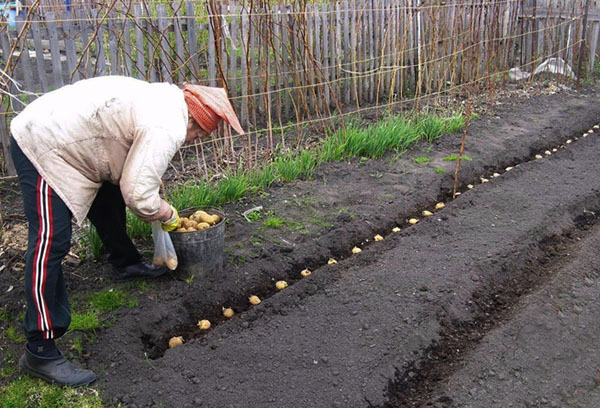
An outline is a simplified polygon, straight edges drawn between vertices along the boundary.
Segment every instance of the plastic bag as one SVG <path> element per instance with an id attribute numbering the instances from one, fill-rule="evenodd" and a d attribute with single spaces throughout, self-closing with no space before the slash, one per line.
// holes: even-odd
<path id="1" fill-rule="evenodd" d="M 156 266 L 167 266 L 168 269 L 173 270 L 177 269 L 178 262 L 176 253 L 171 239 L 169 233 L 163 230 L 159 221 L 154 221 L 152 224 L 152 236 L 155 248 L 154 253 L 153 264 Z"/>

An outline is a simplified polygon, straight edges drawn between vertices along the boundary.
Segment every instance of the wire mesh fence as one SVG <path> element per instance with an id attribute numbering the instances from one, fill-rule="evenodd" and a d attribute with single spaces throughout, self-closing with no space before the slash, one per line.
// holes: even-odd
<path id="1" fill-rule="evenodd" d="M 0 120 L 3 153 L 2 172 L 11 175 L 12 167 L 8 153 L 8 123 L 26 104 L 41 94 L 84 78 L 106 75 L 124 75 L 151 81 L 162 81 L 180 84 L 188 82 L 225 87 L 247 133 L 242 136 L 234 136 L 222 128 L 210 139 L 190 148 L 180 156 L 196 156 L 196 163 L 205 170 L 240 164 L 254 166 L 279 147 L 286 146 L 286 133 L 317 125 L 321 130 L 341 124 L 343 118 L 369 112 L 379 115 L 401 108 L 417 109 L 424 98 L 440 99 L 445 96 L 501 87 L 514 66 L 529 73 L 541 62 L 550 58 L 561 60 L 571 67 L 581 59 L 587 59 L 586 69 L 593 67 L 600 24 L 596 7 L 591 9 L 586 38 L 582 38 L 585 0 L 527 0 L 343 0 L 335 2 L 317 2 L 295 1 L 291 3 L 256 1 L 230 2 L 116 0 L 107 2 L 77 3 L 61 9 L 59 5 L 34 1 L 20 12 L 13 27 L 5 22 L 0 28 L 0 50 L 2 57 L 2 110 Z"/>

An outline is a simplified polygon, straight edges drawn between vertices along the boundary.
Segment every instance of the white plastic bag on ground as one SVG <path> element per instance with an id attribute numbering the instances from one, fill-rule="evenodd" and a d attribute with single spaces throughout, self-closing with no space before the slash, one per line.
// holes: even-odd
<path id="1" fill-rule="evenodd" d="M 573 79 L 576 77 L 571 67 L 561 58 L 554 57 L 546 60 L 542 63 L 535 69 L 534 74 L 538 74 L 542 72 L 547 72 L 561 74 L 569 77 Z"/>
<path id="2" fill-rule="evenodd" d="M 177 269 L 178 262 L 176 253 L 171 239 L 169 233 L 163 230 L 159 221 L 154 221 L 152 224 L 152 236 L 155 248 L 154 253 L 153 264 L 157 266 L 167 266 L 168 269 L 173 270 Z"/>
<path id="3" fill-rule="evenodd" d="M 529 78 L 531 74 L 527 72 L 523 72 L 520 68 L 516 67 L 515 68 L 511 68 L 509 71 L 509 78 L 512 80 L 516 80 L 516 81 Z"/>
<path id="4" fill-rule="evenodd" d="M 561 58 L 553 57 L 546 60 L 537 66 L 533 73 L 535 75 L 543 72 L 547 72 L 555 74 L 559 74 L 567 76 L 573 79 L 576 77 L 571 67 Z M 532 74 L 527 72 L 523 72 L 520 68 L 516 67 L 509 70 L 509 79 L 518 81 L 529 78 Z"/>

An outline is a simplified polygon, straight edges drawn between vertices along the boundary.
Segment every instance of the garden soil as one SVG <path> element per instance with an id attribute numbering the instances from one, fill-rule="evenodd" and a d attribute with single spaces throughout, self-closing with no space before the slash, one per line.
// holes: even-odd
<path id="1" fill-rule="evenodd" d="M 355 160 L 321 166 L 310 179 L 272 187 L 269 191 L 222 208 L 226 216 L 226 264 L 221 274 L 187 282 L 165 277 L 146 288 L 137 285 L 138 307 L 121 309 L 87 341 L 80 363 L 98 372 L 97 388 L 108 406 L 219 407 L 528 407 L 600 407 L 600 353 L 597 349 L 600 285 L 600 167 L 600 130 L 587 134 L 600 120 L 600 108 L 596 88 L 578 92 L 562 90 L 553 94 L 502 99 L 470 125 L 459 177 L 459 196 L 452 198 L 455 161 L 443 160 L 458 151 L 462 134 L 445 136 L 430 145 L 422 144 L 401 155 L 389 155 L 380 160 Z M 0 273 L 0 305 L 13 312 L 22 309 L 22 250 L 15 243 L 19 222 L 16 215 L 5 232 L 16 234 L 2 244 L 4 268 Z M 69 292 L 77 297 L 92 291 L 115 287 L 109 266 L 102 262 L 79 261 L 73 256 L 65 261 Z M 261 205 L 263 218 L 249 223 L 242 213 Z M 286 220 L 281 228 L 268 228 L 263 221 L 269 216 Z M 184 337 L 184 345 L 168 350 L 167 340 L 176 334 Z M 222 318 L 222 307 L 233 307 L 237 313 L 230 321 Z M 202 318 L 212 321 L 211 330 L 201 331 L 195 324 Z M 284 279 L 291 285 L 282 291 L 275 290 L 275 281 Z M 3 349 L 17 355 L 19 345 L 1 344 Z M 250 306 L 248 296 L 262 297 L 261 305 Z M 313 273 L 305 279 L 299 273 L 306 267 Z M 423 156 L 431 161 L 417 164 L 412 159 Z M 421 219 L 415 226 L 406 222 L 412 217 Z M 445 202 L 445 209 L 435 210 L 437 202 Z M 435 214 L 423 218 L 423 209 Z M 19 204 L 16 195 L 9 206 Z M 363 251 L 353 255 L 355 245 Z M 385 239 L 375 242 L 376 233 Z"/>

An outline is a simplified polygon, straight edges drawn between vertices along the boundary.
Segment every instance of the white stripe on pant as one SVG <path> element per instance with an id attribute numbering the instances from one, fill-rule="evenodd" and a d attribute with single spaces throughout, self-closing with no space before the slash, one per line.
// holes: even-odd
<path id="1" fill-rule="evenodd" d="M 40 176 L 38 182 L 38 209 L 40 226 L 39 240 L 34 259 L 33 281 L 34 285 L 33 291 L 38 313 L 38 325 L 41 331 L 43 331 L 45 340 L 54 338 L 52 331 L 46 303 L 44 297 L 44 289 L 47 273 L 47 260 L 52 239 L 52 218 L 51 220 L 50 197 L 51 191 L 49 186 Z"/>

